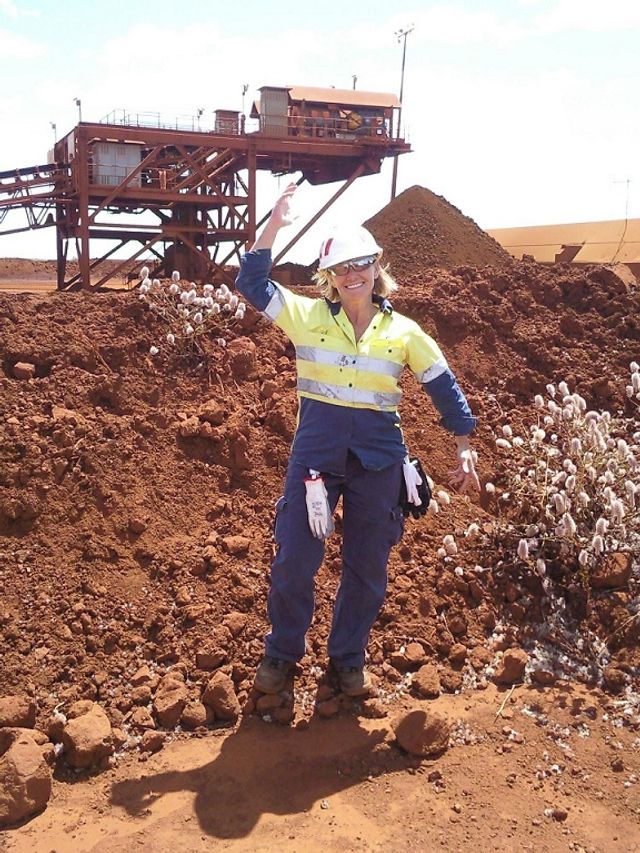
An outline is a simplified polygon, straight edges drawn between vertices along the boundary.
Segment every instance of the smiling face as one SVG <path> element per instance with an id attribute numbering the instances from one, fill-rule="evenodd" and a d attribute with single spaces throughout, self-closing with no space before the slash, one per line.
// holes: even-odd
<path id="1" fill-rule="evenodd" d="M 340 266 L 348 266 L 347 272 L 340 274 L 335 270 L 332 274 L 332 282 L 338 292 L 340 300 L 345 306 L 357 306 L 363 304 L 371 303 L 375 280 L 379 270 L 379 263 L 376 259 L 373 264 L 363 269 L 352 268 L 348 263 Z"/>

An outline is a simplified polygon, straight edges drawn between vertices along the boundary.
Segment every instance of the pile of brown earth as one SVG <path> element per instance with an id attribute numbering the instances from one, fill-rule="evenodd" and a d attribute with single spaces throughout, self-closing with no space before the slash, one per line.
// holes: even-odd
<path id="1" fill-rule="evenodd" d="M 511 266 L 513 259 L 496 241 L 445 199 L 420 186 L 415 186 L 406 190 L 364 224 L 375 236 L 379 243 L 385 250 L 385 260 L 389 262 L 393 274 L 403 278 L 413 273 L 422 274 L 425 269 L 434 267 L 449 268 L 461 265 L 480 267 L 487 265 L 500 269 Z"/>
<path id="2" fill-rule="evenodd" d="M 0 696 L 25 695 L 37 705 L 29 713 L 54 742 L 63 738 L 57 708 L 73 718 L 95 712 L 77 700 L 98 701 L 121 743 L 160 728 L 224 722 L 256 707 L 250 684 L 267 627 L 266 606 L 274 502 L 279 497 L 295 421 L 295 353 L 284 337 L 253 312 L 225 331 L 228 346 L 215 349 L 206 364 L 165 353 L 162 321 L 131 293 L 106 294 L 0 295 L 0 649 Z M 508 261 L 501 250 L 443 200 L 437 228 L 423 210 L 438 197 L 419 187 L 403 194 L 369 223 L 385 247 L 402 288 L 392 301 L 438 339 L 481 421 L 475 439 L 483 481 L 493 477 L 497 466 L 494 427 L 528 420 L 533 396 L 563 378 L 595 408 L 625 409 L 624 386 L 629 360 L 640 360 L 640 298 L 607 269 L 544 268 L 534 263 Z M 515 582 L 495 567 L 497 555 L 481 554 L 487 572 L 473 571 L 480 557 L 471 547 L 459 555 L 457 574 L 435 556 L 444 535 L 492 519 L 487 509 L 456 495 L 436 517 L 408 521 L 404 539 L 391 557 L 389 596 L 370 640 L 371 667 L 379 682 L 379 695 L 364 705 L 373 717 L 413 678 L 417 696 L 486 682 L 487 672 L 509 683 L 522 677 L 529 658 L 525 648 L 545 618 L 545 597 L 537 581 Z M 284 698 L 261 700 L 258 710 L 285 722 L 313 710 L 317 669 L 324 667 L 332 602 L 340 571 L 339 535 L 332 537 L 317 585 L 317 609 L 294 706 Z M 639 591 L 636 574 L 623 588 L 593 592 L 585 625 L 602 639 L 615 634 L 605 684 L 622 691 L 638 668 L 638 620 L 629 620 L 629 604 Z M 453 443 L 442 431 L 427 397 L 408 375 L 401 410 L 407 442 L 423 458 L 436 482 L 445 486 L 453 460 Z M 344 705 L 329 680 L 318 698 L 325 714 L 332 715 Z M 422 234 L 423 261 L 405 251 L 409 233 Z M 465 257 L 465 265 L 444 270 L 435 257 L 439 243 L 441 256 Z M 528 663 L 529 675 L 553 681 L 554 672 Z M 157 357 L 148 353 L 153 343 L 162 347 Z"/>

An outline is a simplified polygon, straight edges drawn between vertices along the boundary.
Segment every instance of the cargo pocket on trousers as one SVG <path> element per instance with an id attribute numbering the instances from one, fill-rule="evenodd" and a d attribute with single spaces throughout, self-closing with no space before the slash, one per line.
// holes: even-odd
<path id="1" fill-rule="evenodd" d="M 273 537 L 276 551 L 280 544 L 282 536 L 282 530 L 288 502 L 284 495 L 277 500 L 275 507 L 275 514 L 273 524 Z"/>
<path id="2" fill-rule="evenodd" d="M 405 518 L 400 505 L 390 510 L 389 528 L 390 540 L 390 545 L 396 545 L 401 540 L 404 530 Z"/>

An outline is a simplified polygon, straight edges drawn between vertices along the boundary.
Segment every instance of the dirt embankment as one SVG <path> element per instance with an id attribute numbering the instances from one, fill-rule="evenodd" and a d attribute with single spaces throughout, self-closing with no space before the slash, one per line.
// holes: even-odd
<path id="1" fill-rule="evenodd" d="M 82 698 L 99 702 L 118 731 L 142 732 L 142 708 L 160 728 L 152 692 L 167 671 L 181 671 L 190 701 L 198 702 L 214 671 L 228 675 L 240 704 L 252 711 L 251 679 L 265 631 L 273 507 L 281 489 L 295 418 L 295 353 L 281 334 L 252 313 L 226 331 L 227 347 L 215 349 L 207 366 L 180 360 L 164 351 L 162 322 L 130 293 L 108 294 L 0 295 L 0 649 L 0 696 L 24 692 L 38 700 L 38 725 L 47 730 L 54 710 Z M 606 269 L 544 268 L 534 263 L 514 262 L 453 207 L 422 188 L 413 188 L 370 221 L 401 285 L 393 305 L 416 320 L 439 341 L 481 421 L 475 438 L 483 480 L 492 477 L 497 464 L 493 426 L 532 418 L 531 397 L 563 378 L 595 408 L 625 409 L 624 384 L 630 359 L 640 360 L 640 301 L 636 292 Z M 391 557 L 389 596 L 370 640 L 371 667 L 379 682 L 379 697 L 368 709 L 374 717 L 407 695 L 406 673 L 431 662 L 441 690 L 451 697 L 463 687 L 486 686 L 486 669 L 502 649 L 526 644 L 545 617 L 545 598 L 538 584 L 519 591 L 500 571 L 475 572 L 475 563 L 491 554 L 461 553 L 457 571 L 443 566 L 435 553 L 445 534 L 492 519 L 485 509 L 457 496 L 438 516 L 408 523 L 404 539 Z M 296 689 L 296 709 L 281 708 L 280 719 L 308 717 L 313 709 L 340 568 L 339 537 L 331 539 L 317 585 L 317 612 Z M 453 443 L 442 431 L 426 396 L 408 375 L 401 410 L 406 440 L 424 459 L 436 483 L 445 484 L 453 459 Z M 629 678 L 639 665 L 637 625 L 629 624 L 629 606 L 638 589 L 634 585 L 593 596 L 588 628 L 603 638 L 615 633 L 611 663 Z M 131 679 L 147 666 L 151 681 L 136 685 Z M 17 379 L 16 363 L 33 364 L 33 372 Z M 609 807 L 629 817 L 628 806 L 612 799 Z M 333 698 L 330 684 L 322 701 Z"/>

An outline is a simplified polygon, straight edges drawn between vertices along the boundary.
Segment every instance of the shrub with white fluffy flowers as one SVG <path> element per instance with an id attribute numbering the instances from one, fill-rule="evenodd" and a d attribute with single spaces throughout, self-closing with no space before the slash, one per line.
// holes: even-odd
<path id="1" fill-rule="evenodd" d="M 146 266 L 141 269 L 141 283 L 139 289 L 139 299 L 147 304 L 152 311 L 167 323 L 167 331 L 164 337 L 165 348 L 183 355 L 194 353 L 203 355 L 205 340 L 218 347 L 226 347 L 226 339 L 221 336 L 229 325 L 244 318 L 246 310 L 245 304 L 224 283 L 216 290 L 212 284 L 201 286 L 181 280 L 179 271 L 172 272 L 171 280 L 166 282 L 149 278 L 149 270 Z M 149 352 L 154 355 L 160 352 L 161 346 L 152 345 Z M 226 311 L 223 319 L 222 311 Z"/>
<path id="2" fill-rule="evenodd" d="M 556 386 L 548 385 L 546 390 L 551 398 L 541 406 L 538 394 L 533 406 L 551 421 L 545 431 L 539 424 L 531 424 L 528 436 L 504 438 L 505 428 L 499 428 L 496 444 L 503 452 L 500 459 L 503 470 L 498 481 L 505 492 L 496 505 L 499 515 L 494 541 L 512 550 L 515 559 L 540 569 L 552 564 L 571 573 L 578 571 L 584 582 L 605 554 L 618 551 L 640 554 L 640 411 L 631 417 L 613 416 L 608 412 L 587 411 L 586 401 L 579 395 L 571 392 L 564 381 Z M 639 376 L 636 363 L 631 364 L 631 376 Z M 486 492 L 492 497 L 497 494 L 492 483 Z M 533 537 L 529 535 L 533 524 L 539 533 Z M 562 398 L 562 408 L 553 401 Z"/>

